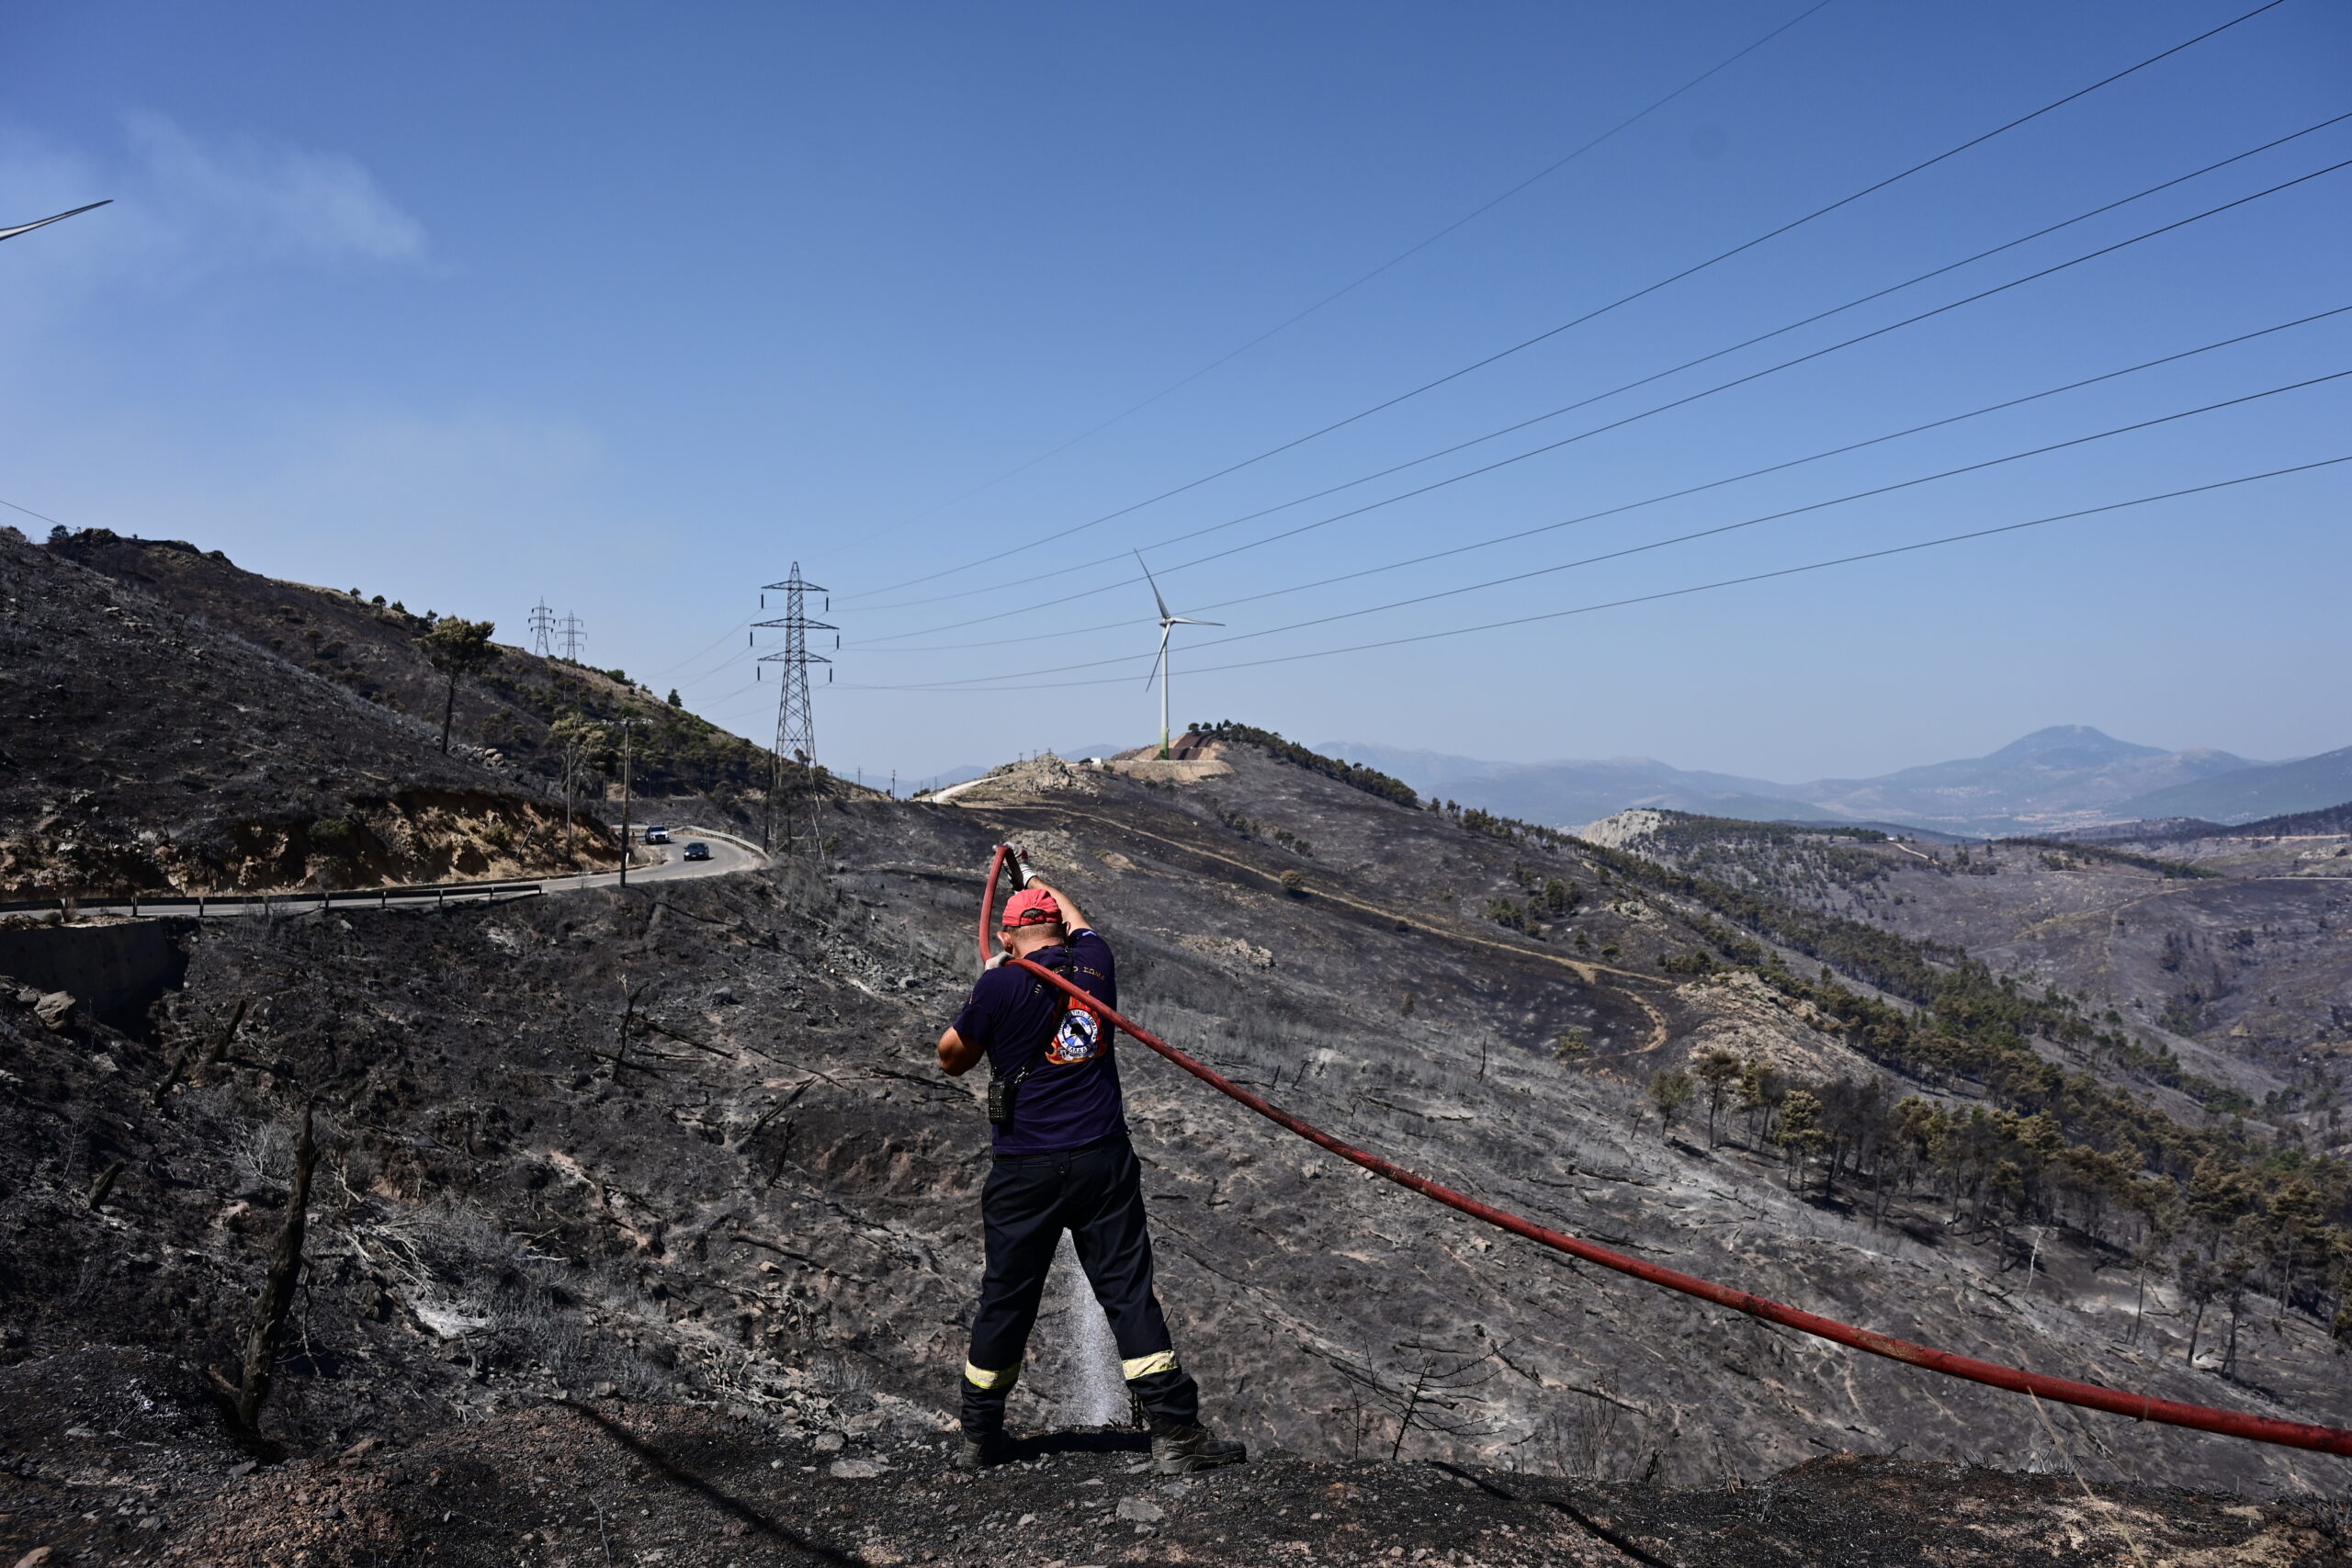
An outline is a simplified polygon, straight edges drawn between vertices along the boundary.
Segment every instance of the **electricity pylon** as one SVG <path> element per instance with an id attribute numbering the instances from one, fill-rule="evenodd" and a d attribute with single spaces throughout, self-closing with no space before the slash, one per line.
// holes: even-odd
<path id="1" fill-rule="evenodd" d="M 576 664 L 580 662 L 580 657 L 584 639 L 582 625 L 576 614 L 567 614 L 557 626 L 563 650 L 561 656 L 566 660 Z"/>
<path id="2" fill-rule="evenodd" d="M 1223 623 L 1172 615 L 1140 555 L 1136 551 L 1136 558 L 1150 585 L 1159 612 L 1160 637 L 1158 654 L 1152 673 L 1147 676 L 1147 688 L 1156 677 L 1160 682 L 1160 746 L 1159 755 L 1161 760 L 1169 760 L 1170 750 L 1169 678 L 1170 673 L 1169 654 L 1170 632 L 1175 625 L 1223 626 Z"/>
<path id="3" fill-rule="evenodd" d="M 784 791 L 787 766 L 796 770 L 795 784 L 807 787 L 809 801 L 812 845 L 817 844 L 817 769 L 808 665 L 832 662 L 808 649 L 808 632 L 837 630 L 833 626 L 808 618 L 804 597 L 810 592 L 824 593 L 828 591 L 803 579 L 797 560 L 786 581 L 763 586 L 762 603 L 764 609 L 766 592 L 782 592 L 786 597 L 786 613 L 781 618 L 754 622 L 756 627 L 781 628 L 785 640 L 782 649 L 762 656 L 758 664 L 777 663 L 782 669 L 767 813 L 771 826 L 765 837 L 772 838 L 775 801 Z M 789 812 L 784 820 L 786 838 L 793 836 Z"/>
<path id="4" fill-rule="evenodd" d="M 556 621 L 552 610 L 542 600 L 532 608 L 529 619 L 529 628 L 533 638 L 532 650 L 535 655 L 544 658 L 552 656 Z"/>

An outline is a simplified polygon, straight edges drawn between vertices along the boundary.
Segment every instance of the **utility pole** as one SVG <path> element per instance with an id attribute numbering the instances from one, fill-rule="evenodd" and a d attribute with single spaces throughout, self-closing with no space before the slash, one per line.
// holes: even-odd
<path id="1" fill-rule="evenodd" d="M 817 834 L 816 798 L 817 770 L 808 665 L 831 663 L 831 660 L 808 650 L 808 632 L 838 630 L 831 625 L 808 618 L 805 595 L 828 592 L 804 580 L 796 560 L 786 580 L 763 586 L 761 607 L 765 608 L 765 593 L 781 591 L 786 600 L 782 618 L 755 622 L 756 626 L 782 629 L 786 640 L 783 649 L 761 657 L 759 664 L 780 663 L 782 671 L 767 813 L 772 827 L 763 835 L 763 848 L 771 848 L 775 801 L 782 793 L 787 766 L 799 769 L 799 781 L 809 789 L 812 835 Z"/>
<path id="2" fill-rule="evenodd" d="M 544 658 L 552 656 L 556 623 L 553 612 L 542 600 L 531 611 L 528 623 L 533 640 L 532 650 L 535 655 Z"/>
<path id="3" fill-rule="evenodd" d="M 582 625 L 576 614 L 568 614 L 556 625 L 563 649 L 561 658 L 577 665 L 584 640 Z"/>
<path id="4" fill-rule="evenodd" d="M 623 781 L 624 790 L 621 831 L 621 858 L 619 871 L 619 886 L 625 889 L 627 886 L 627 872 L 631 852 L 630 826 L 631 774 L 631 733 L 635 726 L 642 721 L 636 718 L 623 718 L 617 721 L 623 730 Z"/>

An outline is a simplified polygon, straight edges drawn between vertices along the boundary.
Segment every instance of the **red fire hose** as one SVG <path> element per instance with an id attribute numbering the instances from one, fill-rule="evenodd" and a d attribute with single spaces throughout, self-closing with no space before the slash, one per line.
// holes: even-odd
<path id="1" fill-rule="evenodd" d="M 1541 1245 L 1626 1275 L 1814 1336 L 1954 1377 L 2070 1404 L 2273 1444 L 2337 1454 L 2352 1454 L 2352 1431 L 2171 1401 L 2023 1371 L 1949 1352 L 1857 1327 L 1597 1246 L 1482 1202 L 1331 1136 L 1228 1079 L 1154 1035 L 1046 967 L 1024 958 L 1009 960 L 1088 1005 L 1114 1024 L 1185 1071 L 1288 1131 L 1407 1189 Z M 999 844 L 990 866 L 979 912 L 978 945 L 983 966 L 989 961 L 996 885 L 1011 848 Z"/>

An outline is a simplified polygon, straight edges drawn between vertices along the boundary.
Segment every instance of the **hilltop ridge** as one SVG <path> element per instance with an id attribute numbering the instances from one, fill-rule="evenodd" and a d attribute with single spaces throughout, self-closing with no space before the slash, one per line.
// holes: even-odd
<path id="1" fill-rule="evenodd" d="M 152 595 L 184 615 L 238 636 L 389 711 L 439 722 L 445 695 L 443 681 L 417 643 L 435 617 L 384 597 L 281 581 L 239 568 L 220 551 L 205 551 L 187 542 L 133 539 L 103 528 L 53 532 L 47 547 L 54 553 Z M 639 787 L 650 795 L 701 795 L 726 811 L 767 783 L 768 753 L 627 680 L 624 673 L 537 655 L 511 644 L 494 644 L 491 667 L 458 685 L 454 733 L 499 765 L 543 781 L 558 777 L 560 763 L 549 748 L 548 727 L 567 712 L 605 723 L 626 716 L 645 720 L 633 763 Z"/>
<path id="2" fill-rule="evenodd" d="M 567 839 L 561 807 L 477 753 L 442 754 L 435 729 L 375 705 L 255 644 L 0 527 L 0 898 L 91 897 L 134 892 L 226 891 L 514 874 L 611 861 L 615 852 L 601 824 L 582 820 Z"/>

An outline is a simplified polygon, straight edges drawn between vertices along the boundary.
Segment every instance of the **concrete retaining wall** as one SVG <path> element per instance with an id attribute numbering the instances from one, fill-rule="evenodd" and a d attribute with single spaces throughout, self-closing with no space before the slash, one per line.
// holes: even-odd
<path id="1" fill-rule="evenodd" d="M 186 939 L 196 928 L 193 920 L 165 919 L 108 923 L 0 928 L 0 973 L 42 991 L 70 991 L 84 1010 L 116 1029 L 142 1039 L 153 1035 L 148 1013 L 157 1000 L 183 983 L 188 964 Z"/>

